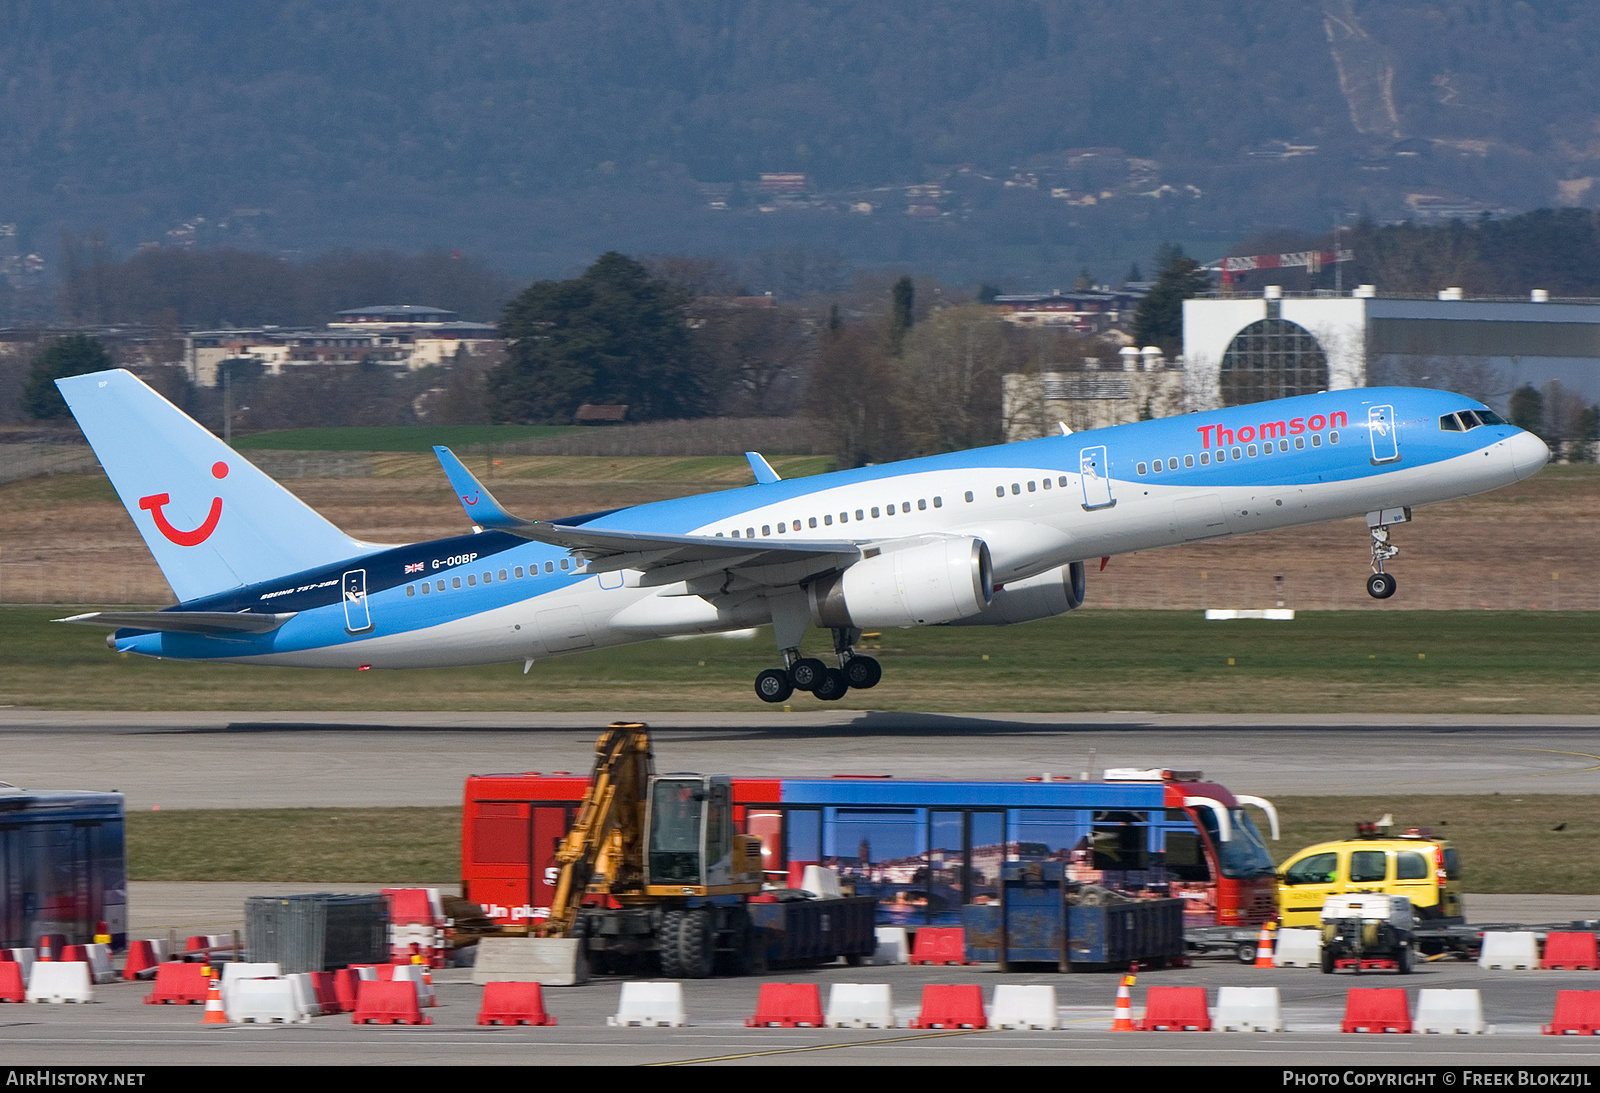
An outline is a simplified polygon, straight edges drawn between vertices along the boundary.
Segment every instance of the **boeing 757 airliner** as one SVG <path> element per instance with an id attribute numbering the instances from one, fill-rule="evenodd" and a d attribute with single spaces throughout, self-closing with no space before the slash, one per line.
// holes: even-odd
<path id="1" fill-rule="evenodd" d="M 1412 507 L 1484 492 L 1534 475 L 1549 458 L 1547 446 L 1470 398 L 1435 390 L 1380 388 L 1342 390 L 1214 410 L 785 481 L 751 452 L 754 486 L 561 519 L 524 520 L 506 511 L 447 448 L 434 449 L 473 526 L 471 534 L 399 547 L 351 539 L 127 371 L 112 370 L 60 380 L 58 386 L 179 601 L 166 611 L 99 611 L 60 621 L 110 627 L 113 650 L 165 658 L 366 669 L 522 662 L 655 638 L 771 625 L 781 662 L 754 681 L 760 699 L 780 703 L 800 688 L 827 702 L 880 681 L 880 664 L 853 649 L 863 629 L 945 624 L 1004 625 L 1061 615 L 1084 602 L 1086 559 L 1365 514 L 1372 538 L 1371 596 L 1393 595 L 1391 526 L 1409 520 Z M 810 627 L 830 630 L 837 668 L 800 652 Z"/>

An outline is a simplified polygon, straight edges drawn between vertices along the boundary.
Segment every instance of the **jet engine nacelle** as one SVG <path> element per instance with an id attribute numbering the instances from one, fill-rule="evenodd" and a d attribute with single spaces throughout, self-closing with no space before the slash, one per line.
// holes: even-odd
<path id="1" fill-rule="evenodd" d="M 1083 562 L 1074 562 L 1022 580 L 1011 582 L 994 592 L 993 601 L 985 611 L 953 621 L 952 625 L 1008 625 L 1058 616 L 1081 606 L 1084 601 L 1086 589 L 1086 574 Z"/>
<path id="2" fill-rule="evenodd" d="M 962 537 L 886 552 L 856 562 L 841 573 L 828 575 L 810 583 L 808 591 L 813 624 L 829 628 L 905 627 L 943 623 L 981 613 L 993 598 L 992 564 L 986 543 L 972 537 Z"/>

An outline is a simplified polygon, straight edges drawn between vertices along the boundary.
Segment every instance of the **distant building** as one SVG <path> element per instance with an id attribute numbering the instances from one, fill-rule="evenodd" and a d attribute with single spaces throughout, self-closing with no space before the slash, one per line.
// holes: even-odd
<path id="1" fill-rule="evenodd" d="M 1468 298 L 1458 289 L 1444 289 L 1434 296 L 1380 296 L 1373 286 L 1359 286 L 1351 295 L 1291 295 L 1269 285 L 1259 297 L 1203 298 L 1184 301 L 1184 358 L 1198 388 L 1213 392 L 1208 405 L 1244 403 L 1323 390 L 1390 384 L 1439 387 L 1478 397 L 1504 413 L 1509 392 L 1527 383 L 1539 388 L 1555 380 L 1592 403 L 1600 400 L 1600 299 L 1553 300 L 1537 289 L 1527 298 Z"/>
<path id="2" fill-rule="evenodd" d="M 205 386 L 216 386 L 220 361 L 232 358 L 250 358 L 263 364 L 269 374 L 281 374 L 288 368 L 315 365 L 374 363 L 397 370 L 409 371 L 450 363 L 462 349 L 473 355 L 504 344 L 495 325 L 460 321 L 456 312 L 416 305 L 384 305 L 340 311 L 334 321 L 321 328 L 266 327 L 193 332 L 185 336 L 185 364 L 192 382 Z"/>
<path id="3" fill-rule="evenodd" d="M 627 404 L 592 404 L 584 403 L 578 408 L 574 415 L 574 425 L 600 425 L 621 424 L 626 422 Z"/>
<path id="4" fill-rule="evenodd" d="M 1119 328 L 1129 322 L 1145 292 L 1129 287 L 1116 291 L 1055 292 L 1047 294 L 996 295 L 991 304 L 1005 321 L 1020 325 L 1067 327 L 1086 334 L 1100 334 Z"/>
<path id="5" fill-rule="evenodd" d="M 795 194 L 809 192 L 808 176 L 803 173 L 761 173 L 759 180 L 759 187 L 762 192 L 773 194 Z"/>

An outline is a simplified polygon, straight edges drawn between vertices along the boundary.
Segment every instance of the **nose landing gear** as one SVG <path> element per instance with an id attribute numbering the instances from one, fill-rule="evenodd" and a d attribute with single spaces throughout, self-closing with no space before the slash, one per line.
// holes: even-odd
<path id="1" fill-rule="evenodd" d="M 1395 593 L 1397 586 L 1395 576 L 1385 571 L 1385 563 L 1398 555 L 1400 549 L 1392 543 L 1389 528 L 1392 524 L 1408 522 L 1411 518 L 1411 510 L 1406 508 L 1370 511 L 1366 518 L 1371 536 L 1372 574 L 1367 581 L 1367 590 L 1374 599 L 1387 599 Z"/>

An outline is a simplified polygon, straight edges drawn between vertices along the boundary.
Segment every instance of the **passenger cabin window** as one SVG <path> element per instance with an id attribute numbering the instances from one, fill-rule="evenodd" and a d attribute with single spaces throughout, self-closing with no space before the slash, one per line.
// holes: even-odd
<path id="1" fill-rule="evenodd" d="M 1240 460 L 1242 457 L 1242 453 L 1239 447 L 1236 446 L 1231 449 L 1231 458 L 1236 461 Z M 1254 454 L 1253 447 L 1251 453 Z"/>
<path id="2" fill-rule="evenodd" d="M 424 596 L 430 594 L 431 590 L 431 584 L 424 582 L 421 586 L 421 592 Z"/>
<path id="3" fill-rule="evenodd" d="M 411 585 L 406 585 L 406 595 L 413 598 L 416 594 L 415 586 Z"/>
<path id="4" fill-rule="evenodd" d="M 927 509 L 927 504 L 926 499 L 918 499 L 917 506 L 919 511 L 923 511 Z"/>
<path id="5" fill-rule="evenodd" d="M 475 586 L 477 584 L 477 580 L 476 576 L 472 574 L 467 574 L 467 583 L 469 587 Z"/>
<path id="6" fill-rule="evenodd" d="M 1290 866 L 1284 874 L 1284 883 L 1288 885 L 1317 884 L 1332 883 L 1336 878 L 1337 855 L 1333 853 L 1314 854 Z"/>
<path id="7" fill-rule="evenodd" d="M 1036 492 L 1036 483 L 1030 480 L 1027 484 L 1027 488 L 1028 492 Z"/>
<path id="8" fill-rule="evenodd" d="M 971 503 L 974 501 L 974 495 L 972 491 L 966 491 L 964 495 L 966 502 Z"/>
<path id="9" fill-rule="evenodd" d="M 874 506 L 871 510 L 871 516 L 874 518 L 880 518 L 880 511 L 879 507 Z"/>
<path id="10" fill-rule="evenodd" d="M 823 522 L 825 526 L 832 526 L 833 522 L 833 518 L 831 514 L 826 514 L 823 518 Z"/>
<path id="11" fill-rule="evenodd" d="M 808 520 L 808 527 L 813 529 L 818 527 L 818 523 L 817 518 L 811 516 Z M 796 527 L 798 531 L 798 521 Z"/>
<path id="12" fill-rule="evenodd" d="M 1137 464 L 1136 469 L 1137 474 L 1141 475 L 1145 475 L 1149 469 L 1146 463 L 1141 462 Z"/>
<path id="13" fill-rule="evenodd" d="M 1193 455 L 1186 455 L 1184 458 L 1184 466 L 1187 468 L 1191 468 L 1195 465 L 1195 461 Z"/>
<path id="14" fill-rule="evenodd" d="M 1304 449 L 1305 445 L 1305 438 L 1302 436 L 1295 438 L 1294 445 L 1296 449 Z"/>
<path id="15" fill-rule="evenodd" d="M 1011 484 L 1011 491 L 1012 495 L 1020 495 L 1021 491 L 1020 484 L 1015 482 Z"/>
<path id="16" fill-rule="evenodd" d="M 553 572 L 554 566 L 551 561 L 546 561 L 543 565 L 544 572 L 549 573 Z"/>
<path id="17" fill-rule="evenodd" d="M 855 511 L 855 518 L 858 522 L 865 519 L 864 510 L 859 509 Z"/>
<path id="18" fill-rule="evenodd" d="M 1363 850 L 1351 852 L 1349 870 L 1349 882 L 1354 883 L 1371 883 L 1384 881 L 1387 876 L 1387 852 L 1375 850 Z"/>
<path id="19" fill-rule="evenodd" d="M 1311 438 L 1311 444 L 1313 448 L 1322 446 L 1322 439 L 1320 434 L 1313 434 Z"/>
<path id="20" fill-rule="evenodd" d="M 569 569 L 570 563 L 570 558 L 563 557 L 559 563 L 561 569 L 565 571 Z"/>
<path id="21" fill-rule="evenodd" d="M 513 571 L 516 579 L 522 579 L 524 576 L 524 570 L 522 566 L 516 566 Z"/>
<path id="22" fill-rule="evenodd" d="M 1068 483 L 1067 477 L 1063 475 L 1058 478 L 1058 486 L 1065 488 Z"/>
<path id="23" fill-rule="evenodd" d="M 763 525 L 761 531 L 762 537 L 769 537 L 772 533 L 770 525 Z"/>
<path id="24" fill-rule="evenodd" d="M 995 491 L 997 497 L 1003 498 L 1005 495 L 1005 490 L 1003 486 L 997 486 Z"/>
<path id="25" fill-rule="evenodd" d="M 1256 457 L 1258 453 L 1257 448 L 1255 444 L 1249 444 L 1246 449 L 1247 453 L 1250 457 Z"/>
<path id="26" fill-rule="evenodd" d="M 1042 481 L 1042 485 L 1044 489 L 1048 490 L 1052 488 L 1052 482 L 1047 478 Z"/>
<path id="27" fill-rule="evenodd" d="M 933 499 L 933 505 L 935 509 L 942 508 L 942 497 L 936 495 Z"/>
<path id="28" fill-rule="evenodd" d="M 1202 465 L 1208 465 L 1210 462 L 1210 455 L 1206 452 L 1202 452 L 1199 457 L 1199 460 Z"/>

